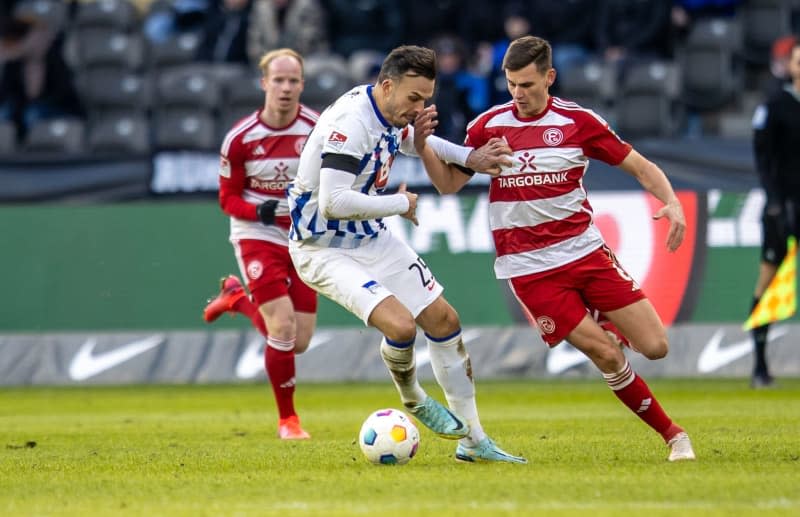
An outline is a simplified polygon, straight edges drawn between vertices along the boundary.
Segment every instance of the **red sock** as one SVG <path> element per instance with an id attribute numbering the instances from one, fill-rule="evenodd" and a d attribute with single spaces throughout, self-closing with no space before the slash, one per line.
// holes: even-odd
<path id="1" fill-rule="evenodd" d="M 662 436 L 665 442 L 682 430 L 679 426 L 675 425 L 664 411 L 650 390 L 646 382 L 631 369 L 630 365 L 626 362 L 625 367 L 619 372 L 615 374 L 603 374 L 608 384 L 620 400 L 641 419 Z"/>
<path id="2" fill-rule="evenodd" d="M 266 338 L 268 334 L 263 317 L 255 304 L 247 296 L 243 296 L 233 305 L 233 309 L 249 318 L 253 324 L 255 328 L 259 330 L 262 335 Z"/>
<path id="3" fill-rule="evenodd" d="M 288 342 L 280 341 L 270 337 L 265 348 L 265 366 L 274 394 L 279 414 L 279 418 L 283 419 L 296 414 L 293 402 L 293 397 L 295 389 L 295 354 L 293 350 L 294 339 Z M 276 349 L 276 345 L 282 348 L 290 346 L 288 350 Z"/>

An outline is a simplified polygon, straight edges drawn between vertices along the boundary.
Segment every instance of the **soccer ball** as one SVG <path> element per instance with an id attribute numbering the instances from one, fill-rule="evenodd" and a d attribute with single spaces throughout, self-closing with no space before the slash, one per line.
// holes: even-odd
<path id="1" fill-rule="evenodd" d="M 362 451 L 368 460 L 375 464 L 405 464 L 416 454 L 419 444 L 419 431 L 410 418 L 404 413 L 396 409 L 381 409 L 371 414 L 362 425 L 359 435 L 359 444 Z"/>

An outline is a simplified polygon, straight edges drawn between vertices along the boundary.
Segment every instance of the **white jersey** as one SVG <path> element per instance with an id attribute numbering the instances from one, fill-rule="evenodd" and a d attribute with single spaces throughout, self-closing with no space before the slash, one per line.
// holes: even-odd
<path id="1" fill-rule="evenodd" d="M 322 113 L 302 152 L 296 178 L 288 187 L 288 200 L 292 226 L 288 237 L 293 240 L 311 242 L 323 247 L 356 248 L 388 230 L 381 218 L 361 220 L 327 220 L 320 211 L 318 201 L 322 160 L 327 155 L 342 155 L 359 161 L 354 176 L 351 190 L 370 195 L 381 195 L 388 183 L 390 168 L 398 151 L 411 156 L 416 156 L 413 144 L 413 127 L 409 125 L 401 129 L 390 125 L 379 112 L 373 97 L 371 85 L 363 85 L 354 88 L 343 95 Z"/>

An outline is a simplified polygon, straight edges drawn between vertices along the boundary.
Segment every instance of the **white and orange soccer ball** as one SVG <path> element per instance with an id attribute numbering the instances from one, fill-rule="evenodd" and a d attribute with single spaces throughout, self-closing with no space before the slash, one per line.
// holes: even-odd
<path id="1" fill-rule="evenodd" d="M 419 431 L 410 418 L 404 413 L 396 409 L 381 409 L 373 413 L 364 421 L 359 434 L 359 445 L 366 458 L 371 462 L 375 464 L 403 465 L 411 460 L 417 452 L 419 445 Z"/>

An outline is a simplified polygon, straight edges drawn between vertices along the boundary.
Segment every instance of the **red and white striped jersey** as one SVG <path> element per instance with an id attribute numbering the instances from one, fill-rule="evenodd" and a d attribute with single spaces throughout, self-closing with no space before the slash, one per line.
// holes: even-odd
<path id="1" fill-rule="evenodd" d="M 237 122 L 225 136 L 220 151 L 220 185 L 219 200 L 223 211 L 231 217 L 230 240 L 256 239 L 269 241 L 288 246 L 288 231 L 290 223 L 286 193 L 287 186 L 296 176 L 300 155 L 307 138 L 317 121 L 318 113 L 301 104 L 296 117 L 288 126 L 281 128 L 270 127 L 260 120 L 260 109 Z M 268 199 L 278 199 L 279 203 L 276 212 L 276 224 L 272 226 L 262 225 L 256 213 L 256 207 Z"/>
<path id="2" fill-rule="evenodd" d="M 477 148 L 493 137 L 505 138 L 513 151 L 513 165 L 491 180 L 489 194 L 489 221 L 496 249 L 495 272 L 498 278 L 510 278 L 554 269 L 583 257 L 605 243 L 593 220 L 593 212 L 582 182 L 591 157 L 618 166 L 633 148 L 618 137 L 604 120 L 592 111 L 556 97 L 551 97 L 545 110 L 535 117 L 521 118 L 512 102 L 491 108 L 474 119 L 467 127 L 466 144 Z"/>

